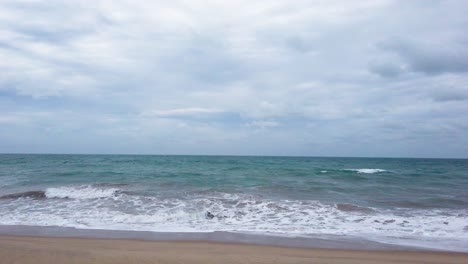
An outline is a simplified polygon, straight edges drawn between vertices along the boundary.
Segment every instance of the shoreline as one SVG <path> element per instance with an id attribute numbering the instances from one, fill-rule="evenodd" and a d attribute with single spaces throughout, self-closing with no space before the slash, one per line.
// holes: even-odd
<path id="1" fill-rule="evenodd" d="M 468 253 L 443 252 L 435 251 L 377 250 L 354 250 L 336 249 L 298 248 L 245 244 L 234 244 L 198 241 L 153 241 L 130 239 L 76 238 L 56 237 L 40 237 L 0 235 L 0 258 L 6 263 L 38 264 L 53 263 L 175 263 L 273 263 L 329 263 L 333 264 L 344 263 L 430 263 L 464 263 L 468 257 Z"/>
<path id="2" fill-rule="evenodd" d="M 352 250 L 381 251 L 404 251 L 441 252 L 468 253 L 461 251 L 447 250 L 423 247 L 412 246 L 384 243 L 357 237 L 351 237 L 327 235 L 318 235 L 314 237 L 293 237 L 281 236 L 273 234 L 252 234 L 220 231 L 210 232 L 162 232 L 119 230 L 89 229 L 82 229 L 70 227 L 47 226 L 5 225 L 0 225 L 0 236 L 25 237 L 50 238 L 91 239 L 120 240 L 134 240 L 154 242 L 196 242 L 226 244 L 253 245 L 294 248 L 313 249 Z"/>

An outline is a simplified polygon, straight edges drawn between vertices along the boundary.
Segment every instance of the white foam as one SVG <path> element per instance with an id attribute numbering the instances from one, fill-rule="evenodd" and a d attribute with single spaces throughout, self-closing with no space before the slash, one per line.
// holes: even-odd
<path id="1" fill-rule="evenodd" d="M 99 198 L 110 197 L 114 195 L 119 189 L 115 188 L 107 188 L 105 189 L 101 188 L 97 188 L 89 186 L 67 186 L 65 187 L 47 188 L 45 194 L 47 198 L 60 198 L 83 199 L 94 199 Z"/>
<path id="2" fill-rule="evenodd" d="M 410 210 L 405 211 L 376 209 L 371 213 L 356 211 L 341 211 L 336 206 L 314 201 L 286 200 L 271 200 L 251 195 L 239 194 L 214 193 L 178 199 L 162 199 L 124 194 L 114 195 L 116 189 L 97 189 L 93 187 L 65 187 L 55 188 L 55 194 L 61 197 L 73 197 L 77 199 L 57 199 L 35 200 L 23 199 L 3 201 L 0 205 L 0 224 L 58 226 L 94 229 L 133 230 L 161 232 L 200 232 L 223 231 L 255 233 L 270 233 L 296 236 L 331 235 L 345 235 L 362 237 L 401 244 L 405 241 L 417 245 L 419 240 L 425 246 L 442 247 L 441 241 L 445 241 L 443 248 L 466 251 L 458 245 L 468 245 L 468 237 L 465 229 L 468 210 Z M 215 216 L 211 219 L 206 218 L 207 211 Z"/>
<path id="3" fill-rule="evenodd" d="M 383 172 L 386 172 L 386 170 L 382 169 L 375 169 L 367 168 L 364 168 L 360 169 L 345 169 L 348 171 L 354 171 L 358 173 L 371 174 Z"/>

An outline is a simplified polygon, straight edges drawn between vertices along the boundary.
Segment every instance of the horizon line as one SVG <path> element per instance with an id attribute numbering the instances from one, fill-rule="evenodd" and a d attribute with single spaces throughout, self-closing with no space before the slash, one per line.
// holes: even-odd
<path id="1" fill-rule="evenodd" d="M 25 152 L 10 153 L 6 152 L 0 152 L 0 155 L 83 155 L 120 156 L 184 156 L 198 156 L 221 157 L 265 157 L 304 158 L 365 158 L 372 159 L 370 158 L 381 159 L 450 159 L 467 160 L 468 157 L 463 158 L 461 157 L 409 157 L 387 156 L 329 156 L 307 155 L 277 155 L 241 154 L 146 154 L 142 153 L 138 154 L 122 153 L 43 153 L 33 152 L 29 153 Z"/>

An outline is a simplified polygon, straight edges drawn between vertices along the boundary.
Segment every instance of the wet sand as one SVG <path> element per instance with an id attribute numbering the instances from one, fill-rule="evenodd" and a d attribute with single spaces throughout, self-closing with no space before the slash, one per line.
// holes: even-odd
<path id="1" fill-rule="evenodd" d="M 0 240 L 0 257 L 1 263 L 35 264 L 64 263 L 97 263 L 101 264 L 110 263 L 207 263 L 324 263 L 451 263 L 468 263 L 468 253 L 457 253 L 432 251 L 356 250 L 328 249 L 295 248 L 271 246 L 239 244 L 217 243 L 198 241 L 151 241 L 124 239 L 67 238 L 14 236 L 1 235 Z"/>

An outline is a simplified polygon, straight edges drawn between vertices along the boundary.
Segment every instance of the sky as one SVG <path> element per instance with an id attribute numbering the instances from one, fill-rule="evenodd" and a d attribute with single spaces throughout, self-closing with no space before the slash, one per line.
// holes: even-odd
<path id="1" fill-rule="evenodd" d="M 407 1 L 373 0 L 366 1 L 258 0 L 217 1 L 213 0 L 134 1 L 114 0 L 72 1 L 0 0 L 0 153 L 165 154 L 408 157 L 468 158 L 468 1 Z"/>

